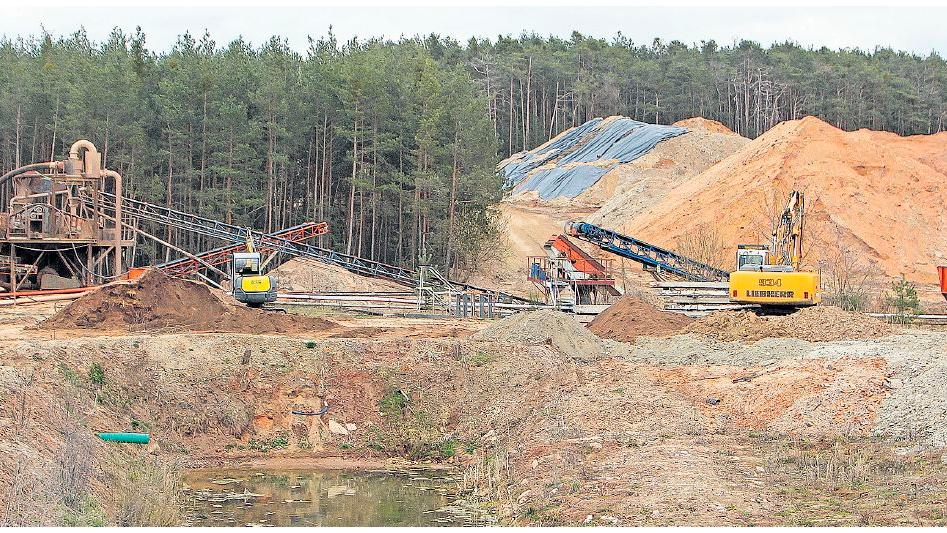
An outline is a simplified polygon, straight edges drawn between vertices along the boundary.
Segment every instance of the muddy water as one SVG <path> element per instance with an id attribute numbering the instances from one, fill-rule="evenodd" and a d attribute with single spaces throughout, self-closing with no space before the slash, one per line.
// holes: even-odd
<path id="1" fill-rule="evenodd" d="M 388 470 L 363 470 L 359 471 L 319 470 L 258 471 L 217 469 L 192 471 L 185 476 L 189 524 L 199 526 L 256 525 L 289 526 L 437 526 L 483 525 L 492 523 L 491 517 L 481 509 L 467 503 L 457 492 L 457 483 L 449 473 L 419 470 L 394 471 Z"/>

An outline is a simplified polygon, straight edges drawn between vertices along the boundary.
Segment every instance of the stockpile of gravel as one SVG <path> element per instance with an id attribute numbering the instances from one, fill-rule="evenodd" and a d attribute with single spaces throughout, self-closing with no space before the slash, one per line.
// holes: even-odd
<path id="1" fill-rule="evenodd" d="M 792 314 L 780 316 L 760 316 L 748 311 L 723 311 L 710 314 L 695 321 L 683 329 L 684 332 L 701 334 L 722 340 L 736 340 L 751 341 L 768 338 L 790 337 L 816 342 L 878 338 L 896 333 L 897 329 L 886 322 L 858 313 L 847 312 L 835 306 L 821 305 L 803 309 Z"/>
<path id="2" fill-rule="evenodd" d="M 495 323 L 472 336 L 474 340 L 533 345 L 540 344 L 550 345 L 568 357 L 579 360 L 586 361 L 597 359 L 602 355 L 604 347 L 600 340 L 571 316 L 561 312 L 549 310 L 539 310 L 514 314 Z"/>

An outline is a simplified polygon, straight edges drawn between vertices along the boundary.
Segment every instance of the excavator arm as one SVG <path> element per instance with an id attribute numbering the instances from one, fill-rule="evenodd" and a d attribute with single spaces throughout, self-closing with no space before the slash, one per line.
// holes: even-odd
<path id="1" fill-rule="evenodd" d="M 799 271 L 802 254 L 802 238 L 805 210 L 805 203 L 804 194 L 799 191 L 793 191 L 790 195 L 790 199 L 782 213 L 772 233 L 772 241 L 770 253 L 770 264 L 791 266 L 794 271 Z"/>

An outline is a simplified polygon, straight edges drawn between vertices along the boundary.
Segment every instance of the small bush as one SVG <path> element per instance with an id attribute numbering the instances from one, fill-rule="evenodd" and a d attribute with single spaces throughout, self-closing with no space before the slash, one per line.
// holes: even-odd
<path id="1" fill-rule="evenodd" d="M 885 300 L 887 305 L 893 309 L 894 318 L 890 319 L 894 322 L 903 324 L 911 321 L 912 317 L 919 313 L 920 303 L 915 284 L 906 280 L 903 274 L 900 279 L 892 283 L 892 294 L 886 294 Z"/>
<path id="2" fill-rule="evenodd" d="M 105 378 L 105 373 L 103 367 L 98 363 L 91 363 L 88 374 L 89 379 L 92 384 L 98 387 L 104 386 Z"/>
<path id="3" fill-rule="evenodd" d="M 79 375 L 70 366 L 65 363 L 60 363 L 58 367 L 60 371 L 63 375 L 67 382 L 71 383 L 73 385 L 78 385 L 80 380 Z"/>
<path id="4" fill-rule="evenodd" d="M 399 389 L 390 389 L 379 401 L 379 411 L 386 416 L 396 416 L 402 414 L 407 405 L 407 401 L 402 393 Z"/>
<path id="5" fill-rule="evenodd" d="M 450 458 L 456 455 L 456 447 L 457 441 L 454 439 L 449 439 L 442 442 L 438 450 L 441 458 L 444 459 Z"/>

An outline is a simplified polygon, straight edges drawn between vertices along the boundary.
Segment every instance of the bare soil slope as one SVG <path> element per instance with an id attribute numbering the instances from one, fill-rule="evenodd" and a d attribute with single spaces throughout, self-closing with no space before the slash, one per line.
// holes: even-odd
<path id="1" fill-rule="evenodd" d="M 947 132 L 930 135 L 902 137 L 892 133 L 864 130 L 845 132 L 813 117 L 782 123 L 695 178 L 683 182 L 655 206 L 628 217 L 620 208 L 621 201 L 602 209 L 592 217 L 617 230 L 672 248 L 690 233 L 711 227 L 727 246 L 762 241 L 769 232 L 771 217 L 782 208 L 789 190 L 800 189 L 807 194 L 809 249 L 804 263 L 816 267 L 826 249 L 846 247 L 891 277 L 904 273 L 911 280 L 932 284 L 936 277 L 936 263 L 943 263 L 947 254 L 947 144 Z"/>
<path id="2" fill-rule="evenodd" d="M 734 135 L 738 135 L 721 122 L 714 120 L 701 117 L 692 117 L 692 118 L 681 120 L 671 124 L 674 126 L 678 126 L 687 128 L 692 131 L 701 131 Z"/>

